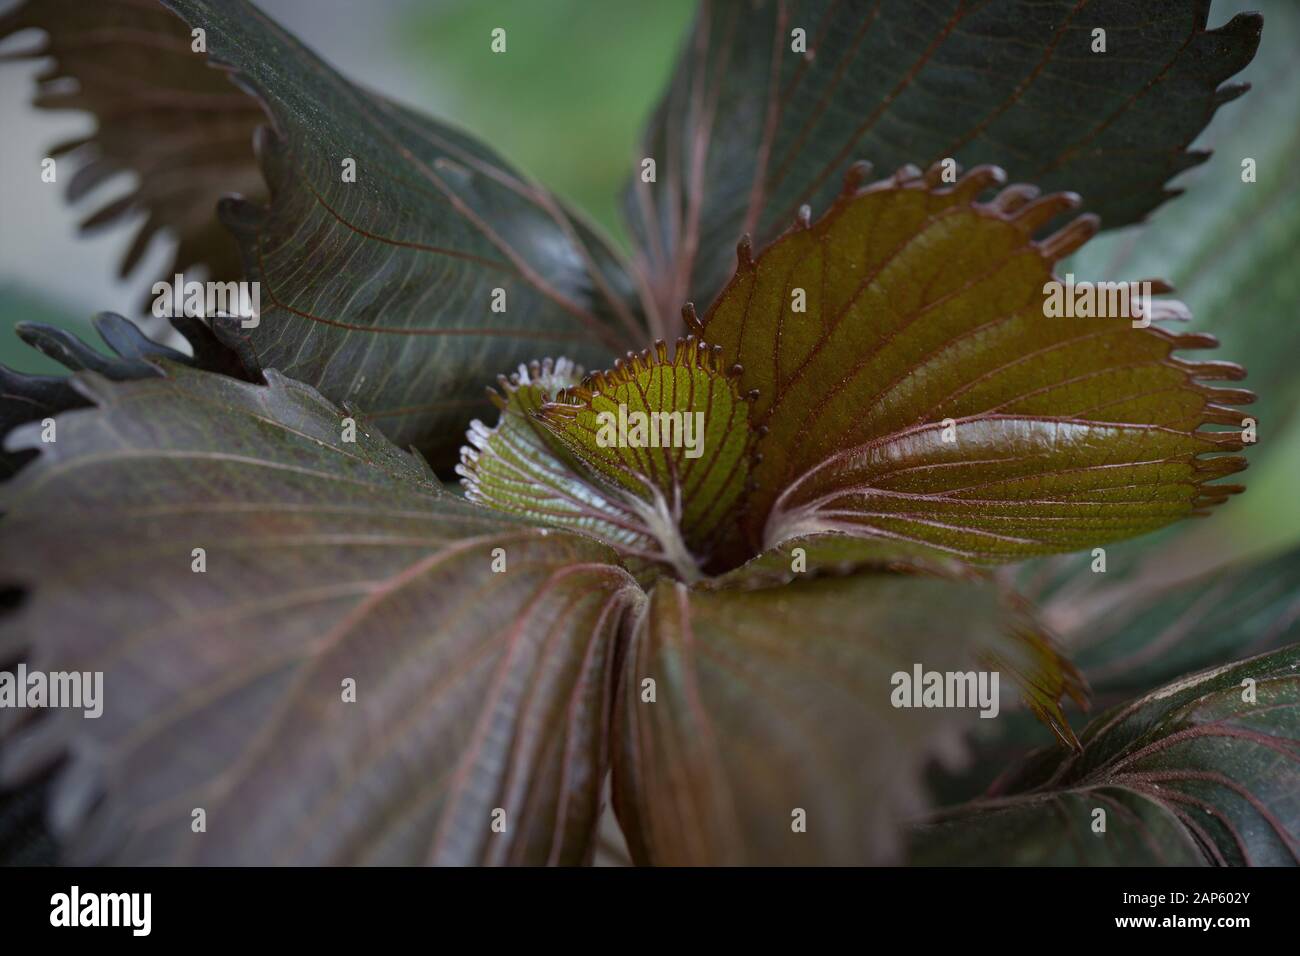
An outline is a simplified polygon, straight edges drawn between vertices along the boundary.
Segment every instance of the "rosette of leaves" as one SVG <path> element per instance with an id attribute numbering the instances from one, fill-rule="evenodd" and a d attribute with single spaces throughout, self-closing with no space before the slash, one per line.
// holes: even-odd
<path id="1" fill-rule="evenodd" d="M 33 0 L 10 14 L 4 32 L 43 29 L 42 105 L 94 110 L 101 130 L 80 145 L 88 178 L 131 167 L 144 185 L 105 212 L 137 210 L 181 235 L 178 263 L 261 282 L 262 323 L 202 322 L 189 357 L 106 325 L 118 362 L 39 328 L 25 334 L 77 370 L 68 380 L 6 379 L 5 424 L 17 474 L 4 487 L 0 549 L 12 606 L 0 626 L 0 658 L 42 670 L 104 672 L 104 714 L 0 712 L 0 784 L 21 789 L 3 805 L 5 845 L 30 852 L 34 810 L 65 860 L 138 863 L 585 863 L 596 855 L 606 785 L 630 859 L 641 864 L 975 862 L 993 845 L 1001 861 L 1277 863 L 1296 860 L 1296 645 L 1232 665 L 1241 643 L 1221 641 L 1211 671 L 1150 690 L 1076 734 L 1063 702 L 1086 703 L 1086 682 L 1034 607 L 988 569 L 1132 539 L 1218 507 L 1243 487 L 1222 480 L 1243 468 L 1241 366 L 1188 354 L 1215 345 L 1160 282 L 1146 329 L 1117 318 L 1047 318 L 1043 304 L 1060 263 L 1105 226 L 1137 222 L 1171 196 L 1166 182 L 1205 157 L 1186 146 L 1242 85 L 1224 84 L 1254 56 L 1261 20 L 1244 14 L 1210 30 L 1206 2 L 1054 4 L 704 4 L 644 142 L 658 179 L 635 177 L 626 198 L 638 249 L 626 263 L 581 217 L 478 141 L 345 81 L 251 4 L 179 0 L 85 5 Z M 1056 741 L 983 798 L 925 820 L 934 766 L 957 773 L 977 721 L 972 710 L 895 707 L 892 677 L 918 664 L 938 672 L 996 669 L 1026 707 Z M 180 176 L 218 127 L 248 147 Z M 1097 807 L 1111 811 L 1104 839 L 1088 829 Z M 1109 54 L 1092 54 L 1098 25 L 1110 36 Z"/>

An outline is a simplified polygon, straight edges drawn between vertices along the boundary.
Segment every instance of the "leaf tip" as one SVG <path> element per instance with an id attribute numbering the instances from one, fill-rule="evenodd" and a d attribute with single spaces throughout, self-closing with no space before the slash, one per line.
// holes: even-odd
<path id="1" fill-rule="evenodd" d="M 907 183 L 922 179 L 923 174 L 920 168 L 914 164 L 907 163 L 897 169 L 893 174 L 886 182 L 895 186 L 900 186 Z"/>
<path id="2" fill-rule="evenodd" d="M 681 314 L 687 328 L 692 332 L 697 334 L 703 332 L 703 324 L 700 320 L 693 302 L 688 301 L 682 307 Z"/>
<path id="3" fill-rule="evenodd" d="M 754 268 L 755 262 L 753 252 L 753 244 L 751 235 L 747 233 L 742 236 L 737 245 L 737 265 L 738 271 L 748 272 Z"/>
<path id="4" fill-rule="evenodd" d="M 866 160 L 858 160 L 851 164 L 845 172 L 842 191 L 843 195 L 852 195 L 868 180 L 872 173 L 873 167 L 872 163 Z"/>
<path id="5" fill-rule="evenodd" d="M 1076 251 L 1090 240 L 1100 229 L 1100 217 L 1091 212 L 1077 217 L 1037 244 L 1045 256 L 1058 261 Z"/>

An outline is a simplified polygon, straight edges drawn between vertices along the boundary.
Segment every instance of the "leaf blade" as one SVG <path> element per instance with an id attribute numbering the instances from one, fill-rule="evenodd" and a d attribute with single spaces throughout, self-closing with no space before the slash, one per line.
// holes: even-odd
<path id="1" fill-rule="evenodd" d="M 610 284 L 620 282 L 612 254 L 594 249 L 556 202 L 467 136 L 436 124 L 343 80 L 263 13 L 243 2 L 236 7 L 199 0 L 168 0 L 176 12 L 207 31 L 210 55 L 233 71 L 266 102 L 275 130 L 264 128 L 256 144 L 273 203 L 264 210 L 247 203 L 224 203 L 221 215 L 240 240 L 247 276 L 262 284 L 265 319 L 251 331 L 217 319 L 217 333 L 259 367 L 273 367 L 321 389 L 332 400 L 354 400 L 378 421 L 395 443 L 419 447 L 437 465 L 450 464 L 459 446 L 457 427 L 486 403 L 481 389 L 499 370 L 556 350 L 558 342 L 576 362 L 597 363 L 625 344 L 640 324 Z M 341 165 L 354 160 L 357 182 L 344 183 Z M 297 235 L 314 239 L 305 265 Z"/>
<path id="2" fill-rule="evenodd" d="M 748 591 L 689 590 L 680 583 L 659 582 L 629 644 L 615 710 L 614 804 L 636 862 L 658 864 L 858 864 L 892 859 L 896 848 L 894 829 L 898 816 L 916 812 L 925 800 L 919 776 L 927 758 L 960 759 L 962 730 L 971 724 L 960 711 L 900 709 L 891 703 L 893 676 L 920 661 L 927 669 L 967 671 L 983 654 L 1017 656 L 1022 638 L 1005 630 L 1006 616 L 993 592 L 970 582 L 869 574 Z M 959 633 L 945 619 L 959 605 L 966 625 Z M 794 830 L 793 812 L 806 811 L 806 831 Z M 643 696 L 653 686 L 654 702 Z"/>
<path id="3" fill-rule="evenodd" d="M 658 159 L 660 186 L 634 180 L 625 193 L 625 210 L 639 239 L 661 317 L 670 317 L 683 300 L 711 303 L 730 272 L 722 251 L 748 232 L 762 250 L 806 202 L 819 211 L 829 204 L 848 165 L 859 156 L 891 170 L 911 161 L 925 166 L 948 157 L 968 167 L 985 162 L 1006 167 L 1016 179 L 1082 192 L 1108 228 L 1139 220 L 1171 195 L 1164 183 L 1205 156 L 1185 150 L 1218 107 L 1244 92 L 1241 86 L 1219 86 L 1249 62 L 1259 42 L 1259 15 L 1243 13 L 1214 30 L 1206 29 L 1210 3 L 1194 0 L 1167 5 L 1160 16 L 1122 0 L 1089 3 L 1086 10 L 1066 1 L 1015 8 L 953 1 L 923 6 L 883 0 L 873 4 L 769 3 L 742 10 L 728 3 L 705 3 L 645 139 L 642 155 Z M 1105 27 L 1109 52 L 1092 54 L 1093 28 Z M 802 29 L 810 56 L 793 51 L 795 28 Z"/>
<path id="4" fill-rule="evenodd" d="M 360 422 L 355 444 L 343 438 L 341 413 L 309 388 L 272 373 L 264 387 L 171 367 L 167 377 L 114 386 L 80 377 L 98 406 L 60 417 L 60 441 L 5 489 L 4 564 L 32 590 L 25 605 L 0 628 L 0 649 L 42 670 L 104 672 L 103 716 L 93 721 L 63 710 L 30 725 L 6 716 L 2 774 L 13 783 L 66 756 L 50 793 L 51 818 L 75 859 L 126 862 L 581 862 L 589 851 L 598 815 L 608 668 L 619 618 L 640 592 L 609 551 L 587 538 L 536 529 L 469 505 L 444 492 L 424 467 Z M 191 812 L 205 809 L 207 832 L 191 831 Z M 496 808 L 504 811 L 505 832 L 491 829 Z M 204 572 L 194 574 L 195 546 L 203 548 Z"/>
<path id="5" fill-rule="evenodd" d="M 82 110 L 95 114 L 99 126 L 92 136 L 58 145 L 50 154 L 60 163 L 75 163 L 78 171 L 68 179 L 68 201 L 76 202 L 118 171 L 131 170 L 141 178 L 137 189 L 99 207 L 81 223 L 85 232 L 142 213 L 144 219 L 120 263 L 122 277 L 134 271 L 161 229 L 175 231 L 179 242 L 172 261 L 161 277 L 170 282 L 174 274 L 202 266 L 219 282 L 240 278 L 241 269 L 237 245 L 213 214 L 217 201 L 228 192 L 262 200 L 266 190 L 250 149 L 254 129 L 266 119 L 258 102 L 234 89 L 192 52 L 190 32 L 162 6 L 110 0 L 90 5 L 62 0 L 25 0 L 0 20 L 0 38 L 31 28 L 45 31 L 45 41 L 12 55 L 16 59 L 54 57 L 54 67 L 38 77 L 34 105 L 47 110 Z"/>
<path id="6" fill-rule="evenodd" d="M 736 274 L 698 329 L 743 368 L 740 387 L 757 389 L 752 423 L 767 429 L 745 532 L 751 544 L 769 549 L 787 539 L 828 531 L 912 541 L 965 560 L 998 561 L 1095 544 L 1159 527 L 1242 489 L 1208 482 L 1244 468 L 1244 459 L 1201 457 L 1243 447 L 1232 433 L 1198 430 L 1202 424 L 1231 424 L 1241 417 L 1230 405 L 1252 401 L 1252 393 L 1204 385 L 1196 380 L 1241 376 L 1231 363 L 1188 362 L 1171 354 L 1177 349 L 1210 347 L 1212 337 L 1174 335 L 1150 323 L 1184 316 L 1181 303 L 1145 300 L 1147 327 L 1133 327 L 1132 316 L 1073 314 L 1073 295 L 1053 275 L 1052 264 L 1095 233 L 1096 220 L 1084 215 L 1039 241 L 1040 225 L 1076 204 L 1076 198 L 1010 186 L 985 203 L 974 198 L 1005 177 L 997 168 L 974 169 L 948 187 L 937 165 L 924 174 L 911 167 L 863 188 L 861 168 L 847 178 L 842 198 L 815 225 L 802 220 L 755 260 L 742 243 Z M 1069 301 L 1071 311 L 1055 311 L 1054 296 Z"/>
<path id="7" fill-rule="evenodd" d="M 557 344 L 580 363 L 599 364 L 644 338 L 633 289 L 617 254 L 572 212 L 473 138 L 348 82 L 247 1 L 169 0 L 164 10 L 140 12 L 137 4 L 76 5 L 75 31 L 65 40 L 58 24 L 69 6 L 57 0 L 33 0 L 15 12 L 15 27 L 34 23 L 52 31 L 54 50 L 92 92 L 59 105 L 97 109 L 110 157 L 87 168 L 131 166 L 146 183 L 138 195 L 107 210 L 120 215 L 143 206 L 151 212 L 129 255 L 136 260 L 155 231 L 170 226 L 183 234 L 175 270 L 210 265 L 214 279 L 257 282 L 261 321 L 251 328 L 228 316 L 207 317 L 219 337 L 253 374 L 271 367 L 318 387 L 333 402 L 355 401 L 402 447 L 417 446 L 439 467 L 452 466 L 465 421 L 487 407 L 481 390 L 501 370 L 555 351 Z M 159 143 L 202 153 L 203 175 L 179 175 L 156 155 Z M 167 47 L 166 69 L 145 63 L 128 39 L 147 30 Z M 123 98 L 101 60 L 147 78 L 148 92 Z M 228 103 L 241 119 L 232 131 L 205 97 Z M 206 52 L 191 52 L 189 27 L 204 30 Z M 191 235 L 220 241 L 221 259 Z M 349 161 L 355 181 L 344 180 Z"/>
<path id="8" fill-rule="evenodd" d="M 1011 785 L 1015 796 L 970 804 L 920 828 L 914 836 L 914 860 L 922 863 L 942 858 L 945 864 L 1144 864 L 1295 865 L 1300 859 L 1300 678 L 1300 645 L 1190 675 L 1098 717 L 1082 734 L 1083 751 L 1062 762 L 1047 754 L 1028 764 L 1026 775 Z M 1128 807 L 1114 813 L 1115 792 L 1127 793 Z M 1107 809 L 1104 833 L 1095 829 L 1096 809 Z M 1068 803 L 1063 815 L 1056 807 L 1062 799 Z M 1247 700 L 1247 680 L 1256 697 Z"/>

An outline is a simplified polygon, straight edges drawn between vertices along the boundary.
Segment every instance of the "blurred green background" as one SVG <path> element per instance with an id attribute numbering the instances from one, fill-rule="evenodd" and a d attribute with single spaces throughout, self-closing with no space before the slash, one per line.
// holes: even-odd
<path id="1" fill-rule="evenodd" d="M 689 26 L 695 5 L 693 0 L 657 0 L 653 5 L 622 0 L 599 2 L 592 0 L 497 0 L 458 0 L 413 10 L 399 40 L 402 51 L 434 72 L 441 116 L 473 131 L 514 163 L 584 209 L 623 245 L 627 237 L 616 207 L 620 190 L 638 158 L 635 152 L 641 128 L 667 81 L 677 47 Z M 485 39 L 495 27 L 507 28 L 508 56 L 484 56 Z"/>

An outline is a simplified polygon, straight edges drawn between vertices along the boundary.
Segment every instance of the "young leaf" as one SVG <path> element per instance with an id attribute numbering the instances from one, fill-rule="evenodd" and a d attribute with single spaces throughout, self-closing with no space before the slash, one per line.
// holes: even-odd
<path id="1" fill-rule="evenodd" d="M 736 384 L 740 368 L 722 369 L 715 350 L 691 337 L 677 342 L 671 359 L 665 342 L 656 343 L 655 352 L 631 353 L 611 371 L 596 373 L 582 384 L 565 390 L 539 410 L 540 420 L 574 457 L 585 463 L 597 486 L 604 485 L 647 530 L 682 580 L 695 581 L 726 537 L 734 536 L 736 516 L 744 503 L 757 436 L 748 423 L 753 394 L 742 394 Z"/>
<path id="2" fill-rule="evenodd" d="M 997 168 L 977 168 L 947 187 L 937 165 L 923 176 L 911 167 L 861 189 L 862 168 L 855 168 L 840 200 L 813 226 L 804 218 L 755 262 L 742 243 L 737 274 L 700 325 L 700 333 L 743 367 L 741 389 L 758 388 L 752 421 L 765 432 L 745 529 L 751 543 L 769 548 L 796 537 L 830 531 L 915 544 L 968 561 L 1002 561 L 1096 545 L 1152 530 L 1217 502 L 1241 488 L 1207 483 L 1245 467 L 1243 458 L 1199 456 L 1243 447 L 1235 433 L 1197 430 L 1202 423 L 1239 424 L 1241 415 L 1229 405 L 1252 400 L 1251 392 L 1201 385 L 1196 379 L 1237 378 L 1244 373 L 1231 363 L 1191 362 L 1172 356 L 1174 349 L 1209 347 L 1213 338 L 1132 326 L 1135 318 L 1052 315 L 1052 264 L 1095 233 L 1096 219 L 1083 216 L 1042 240 L 1034 238 L 1044 223 L 1077 203 L 1070 195 L 1037 196 L 1029 186 L 1009 186 L 986 204 L 973 198 L 1004 177 Z M 1150 299 L 1139 319 L 1155 321 L 1183 316 L 1181 304 Z"/>
<path id="3" fill-rule="evenodd" d="M 859 864 L 893 859 L 898 849 L 895 821 L 923 805 L 920 776 L 928 758 L 959 759 L 962 733 L 974 723 L 972 710 L 898 708 L 891 703 L 892 675 L 922 663 L 927 670 L 970 671 L 987 655 L 1021 658 L 1021 636 L 1008 630 L 1009 616 L 993 590 L 974 583 L 892 575 L 861 575 L 751 591 L 694 591 L 679 582 L 659 582 L 635 630 L 624 663 L 615 712 L 613 800 L 635 861 L 656 864 Z M 796 829 L 795 810 L 804 810 L 805 829 Z"/>
<path id="4" fill-rule="evenodd" d="M 556 525 L 594 535 L 615 547 L 631 566 L 642 572 L 647 563 L 660 564 L 668 558 L 631 498 L 603 482 L 569 452 L 537 416 L 543 406 L 564 389 L 580 384 L 583 371 L 566 359 L 548 360 L 522 365 L 516 373 L 498 378 L 500 390 L 492 395 L 500 411 L 498 423 L 490 429 L 477 419 L 471 422 L 458 470 L 468 501 L 518 516 L 536 524 Z"/>
<path id="5" fill-rule="evenodd" d="M 165 377 L 117 385 L 83 372 L 75 380 L 97 407 L 59 416 L 59 436 L 4 489 L 0 558 L 7 584 L 27 587 L 26 602 L 0 625 L 0 658 L 44 671 L 103 672 L 100 718 L 61 708 L 25 722 L 17 708 L 1 713 L 0 778 L 12 784 L 58 762 L 49 802 L 49 820 L 73 861 L 259 863 L 580 862 L 588 858 L 598 815 L 613 638 L 621 617 L 642 595 L 610 550 L 587 538 L 537 529 L 445 494 L 418 461 L 395 448 L 364 420 L 353 423 L 312 389 L 271 372 L 259 387 L 171 365 Z M 192 831 L 194 809 L 205 810 L 206 832 Z"/>
<path id="6" fill-rule="evenodd" d="M 919 828 L 914 837 L 912 859 L 917 863 L 1061 865 L 1065 864 L 1294 865 L 1300 857 L 1300 647 L 1295 644 L 1261 656 L 1186 677 L 1097 718 L 1082 735 L 1083 751 L 1061 762 L 1049 754 L 1030 766 L 1029 788 L 1018 795 L 967 805 Z"/>
<path id="7" fill-rule="evenodd" d="M 1186 149 L 1220 106 L 1245 92 L 1245 85 L 1220 85 L 1250 62 L 1260 39 L 1261 17 L 1251 12 L 1207 30 L 1210 0 L 1173 0 L 1157 5 L 1111 0 L 1007 4 L 946 0 L 921 4 L 908 0 L 731 3 L 706 0 L 642 146 L 642 154 L 657 161 L 655 183 L 634 176 L 624 200 L 662 316 L 669 317 L 683 300 L 711 303 L 731 270 L 724 251 L 746 232 L 760 250 L 776 238 L 803 203 L 824 209 L 834 197 L 839 181 L 856 157 L 866 157 L 882 168 L 950 159 L 965 165 L 997 164 L 1047 190 L 1079 190 L 1108 228 L 1138 221 L 1172 195 L 1164 184 L 1208 155 Z"/>

